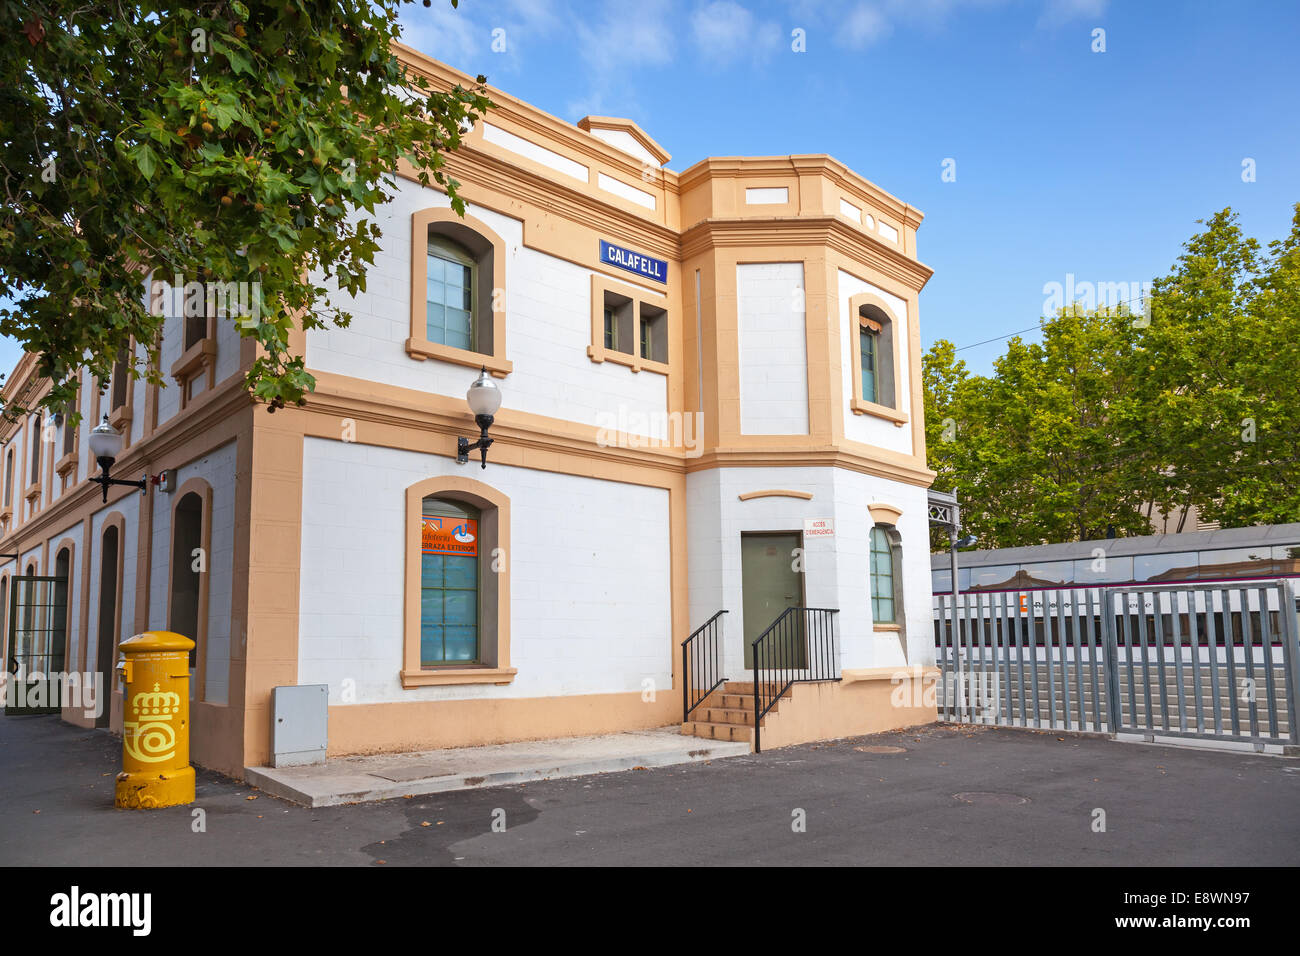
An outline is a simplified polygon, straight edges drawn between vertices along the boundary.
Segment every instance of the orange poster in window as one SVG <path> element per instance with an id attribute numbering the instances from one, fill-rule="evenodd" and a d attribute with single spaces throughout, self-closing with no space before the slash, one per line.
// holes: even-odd
<path id="1" fill-rule="evenodd" d="M 478 556 L 478 539 L 477 520 L 445 516 L 422 515 L 422 553 L 473 556 Z"/>

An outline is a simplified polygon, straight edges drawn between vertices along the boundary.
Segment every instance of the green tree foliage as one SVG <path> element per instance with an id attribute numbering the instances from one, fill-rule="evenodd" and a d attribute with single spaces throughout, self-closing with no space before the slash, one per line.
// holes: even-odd
<path id="1" fill-rule="evenodd" d="M 400 0 L 207 0 L 195 3 L 0 0 L 0 125 L 0 173 L 5 188 L 0 213 L 0 301 L 0 330 L 40 357 L 39 373 L 55 384 L 43 405 L 60 409 L 72 395 L 79 366 L 105 381 L 119 350 L 140 342 L 148 359 L 131 373 L 159 380 L 157 349 L 163 317 L 147 305 L 145 277 L 246 285 L 249 315 L 232 320 L 260 346 L 247 382 L 254 396 L 273 409 L 301 399 L 315 384 L 288 342 L 291 329 L 347 326 L 351 316 L 326 302 L 327 289 L 362 292 L 381 237 L 372 213 L 395 193 L 392 173 L 402 158 L 449 193 L 458 213 L 464 208 L 443 165 L 467 128 L 490 107 L 480 76 L 476 88 L 439 91 L 405 71 L 395 55 Z"/>
<path id="2" fill-rule="evenodd" d="M 1188 243 L 1169 275 L 1155 281 L 1148 314 L 1134 313 L 1124 306 L 1086 310 L 1070 305 L 1042 321 L 1042 343 L 1011 339 L 989 376 L 972 375 L 948 340 L 936 341 L 923 360 L 929 465 L 938 472 L 936 487 L 956 489 L 962 501 L 964 525 L 988 548 L 1150 533 L 1152 517 L 1195 505 L 1201 517 L 1231 526 L 1300 520 L 1300 209 L 1298 204 L 1291 234 L 1261 254 L 1258 243 L 1242 235 L 1232 210 L 1218 212 Z"/>

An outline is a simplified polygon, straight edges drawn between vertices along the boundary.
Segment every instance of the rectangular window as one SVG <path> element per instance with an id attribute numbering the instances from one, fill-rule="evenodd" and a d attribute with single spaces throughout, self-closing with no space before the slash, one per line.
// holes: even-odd
<path id="1" fill-rule="evenodd" d="M 614 310 L 607 306 L 604 309 L 604 345 L 606 349 L 613 350 L 617 350 L 618 334 L 617 322 Z"/>
<path id="2" fill-rule="evenodd" d="M 12 448 L 6 458 L 4 493 L 4 507 L 10 507 L 12 504 L 12 498 L 14 474 L 14 454 Z"/>
<path id="3" fill-rule="evenodd" d="M 640 305 L 640 342 L 641 358 L 666 364 L 668 360 L 667 335 L 667 312 L 663 308 L 643 302 Z"/>
<path id="4" fill-rule="evenodd" d="M 73 422 L 72 416 L 78 407 L 75 399 L 66 406 L 63 416 L 63 439 L 61 455 L 65 456 L 76 450 L 76 436 L 77 430 Z"/>
<path id="5" fill-rule="evenodd" d="M 41 455 L 43 443 L 41 420 L 38 415 L 29 420 L 29 441 L 31 449 L 31 467 L 29 484 L 39 483 L 41 470 Z"/>
<path id="6" fill-rule="evenodd" d="M 422 509 L 421 584 L 421 666 L 479 662 L 479 513 L 468 506 L 445 500 L 427 498 Z"/>
<path id="7" fill-rule="evenodd" d="M 114 411 L 126 405 L 129 384 L 128 367 L 128 353 L 125 348 L 118 352 L 113 368 L 110 381 L 110 411 Z"/>
<path id="8" fill-rule="evenodd" d="M 634 321 L 634 303 L 631 298 L 609 290 L 604 290 L 605 337 L 606 349 L 633 355 L 634 345 L 633 325 Z"/>
<path id="9" fill-rule="evenodd" d="M 878 352 L 878 332 L 861 325 L 860 330 L 860 344 L 862 395 L 863 400 L 871 402 L 878 402 L 877 376 Z"/>
<path id="10" fill-rule="evenodd" d="M 894 571 L 893 552 L 887 532 L 882 527 L 872 527 L 870 538 L 870 571 L 873 620 L 875 624 L 895 624 Z"/>
<path id="11" fill-rule="evenodd" d="M 207 286 L 204 285 L 204 299 L 201 314 L 185 314 L 184 319 L 183 353 L 187 351 L 207 336 L 208 327 Z"/>
<path id="12" fill-rule="evenodd" d="M 474 350 L 476 346 L 474 332 L 474 262 L 463 249 L 440 236 L 431 234 L 427 258 L 426 295 L 427 338 L 431 342 L 465 350 Z"/>

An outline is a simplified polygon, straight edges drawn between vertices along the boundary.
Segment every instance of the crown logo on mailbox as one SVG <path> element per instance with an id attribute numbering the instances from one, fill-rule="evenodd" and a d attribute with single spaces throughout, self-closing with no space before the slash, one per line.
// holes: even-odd
<path id="1" fill-rule="evenodd" d="M 155 682 L 152 692 L 137 693 L 132 699 L 132 708 L 136 716 L 148 718 L 169 720 L 172 715 L 180 710 L 180 699 L 178 694 L 174 692 L 161 692 L 159 683 Z"/>

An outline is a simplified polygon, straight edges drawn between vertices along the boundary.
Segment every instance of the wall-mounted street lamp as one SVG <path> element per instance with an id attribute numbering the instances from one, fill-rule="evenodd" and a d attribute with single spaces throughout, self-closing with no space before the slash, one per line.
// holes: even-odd
<path id="1" fill-rule="evenodd" d="M 103 501 L 107 502 L 108 489 L 112 485 L 136 487 L 145 493 L 148 483 L 148 474 L 144 475 L 141 480 L 123 480 L 110 477 L 111 468 L 122 448 L 123 436 L 108 423 L 108 415 L 104 415 L 100 424 L 89 433 L 89 447 L 100 468 L 100 474 L 88 480 L 102 485 Z"/>
<path id="2" fill-rule="evenodd" d="M 481 451 L 482 468 L 486 469 L 486 459 L 488 447 L 495 441 L 487 435 L 502 401 L 502 393 L 484 367 L 480 375 L 471 385 L 467 392 L 467 401 L 476 423 L 480 429 L 480 438 L 471 444 L 467 438 L 462 437 L 458 438 L 457 464 L 464 464 L 468 462 L 469 452 L 473 450 Z"/>

